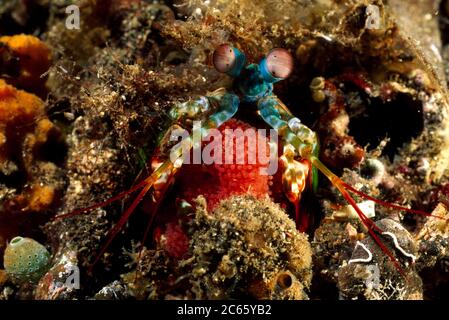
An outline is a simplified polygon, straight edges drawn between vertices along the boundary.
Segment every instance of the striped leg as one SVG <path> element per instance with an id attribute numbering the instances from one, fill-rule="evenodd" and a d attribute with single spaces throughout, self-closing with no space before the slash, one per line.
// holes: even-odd
<path id="1" fill-rule="evenodd" d="M 59 215 L 54 218 L 56 220 L 65 219 L 78 215 L 87 213 L 95 209 L 103 207 L 116 201 L 127 197 L 139 190 L 139 192 L 135 199 L 122 215 L 118 222 L 107 234 L 105 243 L 89 269 L 90 272 L 105 252 L 115 237 L 122 229 L 140 202 L 149 191 L 153 191 L 153 205 L 150 213 L 151 217 L 145 233 L 145 241 L 158 206 L 169 186 L 173 182 L 175 175 L 183 164 L 187 152 L 188 154 L 193 146 L 193 138 L 190 133 L 178 144 L 172 148 L 168 145 L 171 130 L 168 130 L 160 141 L 154 155 L 151 160 L 153 171 L 149 176 L 130 189 L 112 197 L 102 202 L 64 214 Z M 232 94 L 227 93 L 225 89 L 219 89 L 200 99 L 179 104 L 170 110 L 169 114 L 174 124 L 171 129 L 183 127 L 176 123 L 187 124 L 189 120 L 200 120 L 205 119 L 205 123 L 202 126 L 201 136 L 206 136 L 209 129 L 218 127 L 226 121 L 232 118 L 238 110 L 239 100 L 237 96 Z M 165 156 L 167 149 L 171 149 L 170 157 Z"/>
<path id="2" fill-rule="evenodd" d="M 177 106 L 170 111 L 170 115 L 177 121 L 188 118 L 201 119 L 199 114 L 203 112 L 207 112 L 214 108 L 215 112 L 207 118 L 206 123 L 201 126 L 201 137 L 207 136 L 209 129 L 216 128 L 234 116 L 238 109 L 239 103 L 238 97 L 232 94 L 228 94 L 224 89 L 218 89 L 210 95 L 206 97 L 201 97 L 196 101 L 184 103 Z M 151 165 L 154 171 L 150 177 L 154 175 L 160 168 L 166 166 L 171 163 L 174 164 L 169 169 L 162 172 L 153 185 L 153 204 L 150 210 L 150 219 L 147 225 L 142 242 L 142 246 L 146 242 L 153 220 L 161 202 L 170 185 L 173 183 L 175 175 L 178 171 L 184 162 L 186 154 L 194 147 L 194 140 L 191 133 L 172 149 L 170 154 L 170 158 L 162 162 L 163 156 L 159 147 L 151 161 Z M 174 130 L 183 128 L 175 125 L 162 137 L 161 144 L 168 144 Z M 139 201 L 144 197 L 142 196 L 134 201 Z M 140 257 L 142 251 L 139 251 L 139 259 Z"/>
<path id="3" fill-rule="evenodd" d="M 299 230 L 304 231 L 308 226 L 308 218 L 300 214 L 299 205 L 301 194 L 305 188 L 307 179 L 310 173 L 310 180 L 312 189 L 316 191 L 317 185 L 317 170 L 312 168 L 309 158 L 310 154 L 318 154 L 318 144 L 316 134 L 306 126 L 300 123 L 299 119 L 295 118 L 285 105 L 276 96 L 269 96 L 258 101 L 258 111 L 262 118 L 281 135 L 284 143 L 284 152 L 280 159 L 284 169 L 282 176 L 283 188 L 286 195 L 289 200 L 295 207 L 296 222 Z"/>

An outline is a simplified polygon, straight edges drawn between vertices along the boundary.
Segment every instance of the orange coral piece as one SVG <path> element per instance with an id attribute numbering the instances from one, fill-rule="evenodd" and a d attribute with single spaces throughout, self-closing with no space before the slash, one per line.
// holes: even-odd
<path id="1" fill-rule="evenodd" d="M 52 57 L 50 49 L 40 40 L 33 36 L 21 34 L 23 35 L 6 36 L 0 37 L 0 43 L 1 43 L 7 46 L 15 58 L 19 58 L 19 67 L 20 65 L 19 75 L 14 81 L 13 85 L 25 87 L 42 86 L 45 81 L 41 77 L 51 66 Z"/>
<path id="2" fill-rule="evenodd" d="M 28 137 L 28 144 L 42 144 L 46 142 L 50 131 L 54 129 L 53 123 L 46 117 L 45 112 L 44 103 L 41 99 L 34 95 L 17 89 L 0 79 L 0 166 L 5 164 L 5 161 L 11 160 L 21 149 L 17 149 L 17 145 L 23 145 L 23 141 Z M 29 199 L 28 208 L 34 211 L 44 210 L 50 206 L 54 198 L 54 187 L 34 185 Z M 33 158 L 31 154 L 26 153 L 26 157 L 22 155 L 22 160 L 24 164 L 30 167 L 32 166 Z"/>
<path id="3" fill-rule="evenodd" d="M 8 275 L 7 275 L 5 270 L 0 270 L 0 287 L 2 287 L 8 280 Z"/>
<path id="4" fill-rule="evenodd" d="M 41 117 L 45 116 L 44 102 L 41 99 L 34 95 L 17 89 L 0 79 L 0 166 L 3 160 L 4 161 L 9 158 L 11 153 L 14 153 L 14 147 L 16 143 L 21 143 L 21 139 L 23 139 L 23 135 L 34 130 L 36 120 Z"/>
<path id="5" fill-rule="evenodd" d="M 45 143 L 48 139 L 50 132 L 55 129 L 55 125 L 47 118 L 45 118 L 38 121 L 35 132 L 36 132 L 36 143 L 40 143 L 41 144 Z"/>
<path id="6" fill-rule="evenodd" d="M 25 121 L 33 121 L 40 115 L 44 115 L 44 103 L 41 99 L 34 95 L 17 89 L 12 86 L 7 84 L 4 80 L 0 79 L 0 127 L 14 120 L 19 120 L 23 123 Z"/>
<path id="7" fill-rule="evenodd" d="M 3 201 L 0 213 L 0 256 L 8 240 L 18 234 L 27 234 L 33 230 L 46 219 L 44 215 L 29 215 L 28 212 L 44 212 L 54 203 L 56 192 L 56 186 L 42 182 L 40 174 L 45 163 L 36 158 L 40 146 L 44 145 L 57 129 L 46 115 L 44 102 L 37 95 L 15 88 L 19 86 L 40 93 L 44 87 L 44 80 L 40 75 L 50 67 L 50 51 L 42 42 L 35 37 L 22 35 L 9 37 L 0 37 L 0 60 L 0 66 L 7 66 L 1 71 L 12 71 L 7 79 L 0 79 L 0 172 L 8 177 L 14 183 L 22 184 L 26 182 L 20 193 L 9 196 Z M 19 63 L 9 65 L 11 61 Z M 47 168 L 52 168 L 52 163 Z"/>
<path id="8" fill-rule="evenodd" d="M 40 186 L 38 185 L 33 187 L 32 193 L 29 202 L 29 207 L 32 211 L 36 211 L 38 212 L 44 210 L 45 210 L 53 203 L 55 194 L 55 188 L 51 186 Z"/>

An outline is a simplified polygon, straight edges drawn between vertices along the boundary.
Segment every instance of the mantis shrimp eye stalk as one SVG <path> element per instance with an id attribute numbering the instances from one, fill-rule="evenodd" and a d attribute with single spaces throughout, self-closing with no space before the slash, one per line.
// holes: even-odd
<path id="1" fill-rule="evenodd" d="M 268 82 L 273 83 L 286 79 L 291 73 L 293 69 L 293 58 L 287 50 L 280 48 L 271 50 L 268 55 L 260 63 L 260 67 L 262 74 L 263 78 Z"/>
<path id="2" fill-rule="evenodd" d="M 244 54 L 237 49 L 227 44 L 223 44 L 218 46 L 214 52 L 212 58 L 214 67 L 218 72 L 222 73 L 226 73 L 232 77 L 236 77 L 239 75 L 246 63 L 246 58 Z"/>

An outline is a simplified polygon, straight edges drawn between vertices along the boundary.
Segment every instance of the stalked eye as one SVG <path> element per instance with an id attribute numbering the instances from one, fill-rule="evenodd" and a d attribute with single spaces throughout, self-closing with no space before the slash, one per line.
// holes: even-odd
<path id="1" fill-rule="evenodd" d="M 270 51 L 266 58 L 266 67 L 272 76 L 279 79 L 284 79 L 289 76 L 293 69 L 293 58 L 287 50 L 281 48 L 277 48 Z"/>
<path id="2" fill-rule="evenodd" d="M 226 73 L 233 77 L 238 77 L 240 74 L 246 63 L 246 59 L 245 55 L 236 48 L 231 46 L 227 44 L 222 44 L 214 50 L 213 59 L 213 63 L 217 71 L 222 73 Z"/>
<path id="3" fill-rule="evenodd" d="M 225 73 L 229 72 L 233 67 L 235 65 L 236 57 L 233 47 L 227 44 L 223 44 L 216 48 L 216 49 L 213 54 L 213 62 L 214 66 L 218 72 Z"/>

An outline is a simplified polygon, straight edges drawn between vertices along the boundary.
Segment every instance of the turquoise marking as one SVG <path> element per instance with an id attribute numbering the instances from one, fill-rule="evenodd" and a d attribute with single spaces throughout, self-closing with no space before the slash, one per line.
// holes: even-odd
<path id="1" fill-rule="evenodd" d="M 210 116 L 209 120 L 213 122 L 215 127 L 219 127 L 225 122 L 233 117 L 237 111 L 239 106 L 239 97 L 234 94 L 227 93 L 220 99 L 219 104 L 219 111 Z"/>
<path id="2" fill-rule="evenodd" d="M 237 48 L 233 48 L 233 51 L 235 55 L 235 61 L 233 66 L 232 69 L 227 72 L 228 75 L 232 77 L 238 77 L 245 66 L 246 64 L 246 58 L 244 54 L 239 50 Z"/>
<path id="3" fill-rule="evenodd" d="M 265 81 L 262 76 L 260 72 L 259 66 L 256 64 L 250 64 L 242 71 L 240 76 L 236 79 L 235 84 L 236 93 L 238 93 L 240 98 L 243 102 L 250 103 L 256 103 L 260 99 L 267 96 L 272 94 L 273 86 L 272 84 Z"/>
<path id="4" fill-rule="evenodd" d="M 288 123 L 282 119 L 280 114 L 278 110 L 276 108 L 276 101 L 273 99 L 267 99 L 259 103 L 258 107 L 260 116 L 272 127 L 276 130 L 278 130 L 288 125 Z"/>
<path id="5" fill-rule="evenodd" d="M 258 106 L 260 115 L 264 120 L 267 123 L 273 128 L 278 131 L 281 129 L 285 129 L 283 133 L 283 138 L 285 142 L 291 144 L 299 152 L 305 148 L 309 147 L 310 145 L 301 140 L 289 127 L 287 121 L 283 120 L 284 119 L 290 120 L 294 117 L 293 115 L 280 108 L 276 100 L 269 98 L 259 101 Z M 310 174 L 311 188 L 313 192 L 317 192 L 318 188 L 318 169 L 313 165 Z M 318 158 L 319 154 L 319 144 L 318 141 L 312 145 L 312 155 Z"/>

